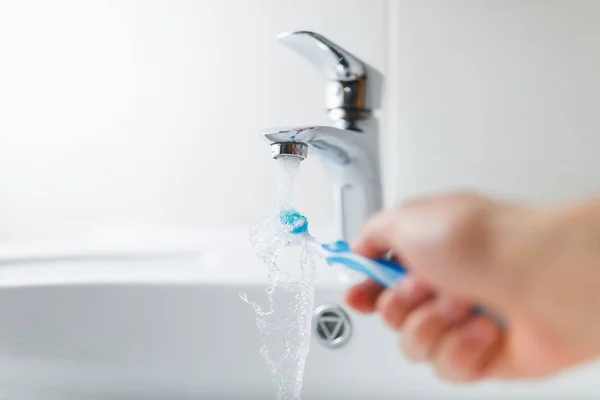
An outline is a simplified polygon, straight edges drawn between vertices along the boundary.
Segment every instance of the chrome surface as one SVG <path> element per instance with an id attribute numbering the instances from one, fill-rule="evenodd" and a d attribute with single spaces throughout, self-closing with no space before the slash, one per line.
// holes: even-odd
<path id="1" fill-rule="evenodd" d="M 290 156 L 297 157 L 303 160 L 307 157 L 307 153 L 308 147 L 305 143 L 299 142 L 277 142 L 271 144 L 271 151 L 272 157 L 276 159 L 282 156 Z"/>
<path id="2" fill-rule="evenodd" d="M 308 127 L 281 128 L 272 130 L 262 131 L 263 136 L 271 143 L 272 155 L 275 159 L 279 154 L 290 154 L 290 152 L 298 152 L 304 150 L 304 154 L 298 154 L 306 159 L 308 146 L 312 152 L 320 155 L 335 164 L 340 165 L 347 165 L 351 163 L 352 153 L 357 153 L 361 150 L 352 145 L 349 140 L 344 140 L 344 136 L 348 133 L 344 130 L 328 126 L 312 126 Z"/>
<path id="3" fill-rule="evenodd" d="M 363 62 L 347 51 L 326 38 L 316 33 L 307 31 L 298 31 L 287 33 L 282 33 L 278 37 L 284 44 L 319 68 L 330 81 L 327 87 L 326 96 L 326 106 L 330 117 L 340 128 L 358 130 L 356 121 L 369 117 L 371 113 L 371 106 L 368 102 L 367 89 L 367 68 Z"/>
<path id="4" fill-rule="evenodd" d="M 290 48 L 307 59 L 319 68 L 330 81 L 327 94 L 328 113 L 335 126 L 311 125 L 268 129 L 261 132 L 271 146 L 272 156 L 276 158 L 283 154 L 293 155 L 305 158 L 309 153 L 318 155 L 324 162 L 325 170 L 333 181 L 334 193 L 334 220 L 336 237 L 351 241 L 357 236 L 367 218 L 382 207 L 382 195 L 379 160 L 378 122 L 373 116 L 370 110 L 379 106 L 379 90 L 382 80 L 382 75 L 339 46 L 319 34 L 305 31 L 280 34 L 279 39 Z"/>
<path id="5" fill-rule="evenodd" d="M 326 304 L 315 309 L 313 317 L 313 329 L 315 336 L 321 344 L 331 349 L 339 348 L 348 342 L 352 335 L 352 325 L 348 314 L 339 305 Z"/>

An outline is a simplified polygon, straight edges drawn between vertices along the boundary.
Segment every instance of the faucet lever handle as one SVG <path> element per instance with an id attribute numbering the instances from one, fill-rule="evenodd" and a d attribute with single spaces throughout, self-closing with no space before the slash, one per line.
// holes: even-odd
<path id="1" fill-rule="evenodd" d="M 372 95 L 367 92 L 367 76 L 367 66 L 359 59 L 326 38 L 316 33 L 307 31 L 298 31 L 280 34 L 278 37 L 283 43 L 318 67 L 330 81 L 326 97 L 326 105 L 330 117 L 340 129 L 361 130 L 355 125 L 356 121 L 370 117 L 372 105 Z"/>
<path id="2" fill-rule="evenodd" d="M 354 81 L 366 77 L 366 69 L 364 63 L 348 52 L 326 38 L 316 33 L 308 31 L 298 31 L 282 33 L 278 37 L 283 43 L 319 68 L 326 76 L 329 80 L 345 82 Z"/>

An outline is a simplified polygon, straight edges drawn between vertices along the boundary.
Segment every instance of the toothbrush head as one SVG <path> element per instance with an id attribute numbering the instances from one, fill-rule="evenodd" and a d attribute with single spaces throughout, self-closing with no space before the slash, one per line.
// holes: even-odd
<path id="1" fill-rule="evenodd" d="M 288 228 L 289 232 L 293 234 L 300 234 L 304 233 L 308 231 L 308 221 L 306 217 L 294 209 L 289 209 L 283 210 L 279 213 L 279 219 L 282 224 Z"/>

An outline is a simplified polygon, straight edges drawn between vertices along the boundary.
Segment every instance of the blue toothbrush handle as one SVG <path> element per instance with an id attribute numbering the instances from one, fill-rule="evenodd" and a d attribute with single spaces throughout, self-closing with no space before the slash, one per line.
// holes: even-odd
<path id="1" fill-rule="evenodd" d="M 379 259 L 371 259 L 351 252 L 350 247 L 345 241 L 339 241 L 334 243 L 321 245 L 329 253 L 325 259 L 328 264 L 340 264 L 363 274 L 385 287 L 389 287 L 394 286 L 396 282 L 406 274 L 406 269 L 399 264 L 391 260 L 381 258 Z"/>
<path id="2" fill-rule="evenodd" d="M 339 264 L 359 272 L 363 274 L 385 287 L 391 287 L 395 285 L 397 281 L 406 275 L 406 271 L 404 267 L 392 260 L 384 259 L 370 259 L 350 251 L 350 247 L 346 241 L 338 241 L 331 244 L 323 244 L 322 247 L 329 254 L 325 259 L 329 265 Z M 473 306 L 473 313 L 477 315 L 485 315 L 487 314 L 483 308 L 479 306 Z M 502 319 L 494 317 L 501 327 L 503 324 Z"/>

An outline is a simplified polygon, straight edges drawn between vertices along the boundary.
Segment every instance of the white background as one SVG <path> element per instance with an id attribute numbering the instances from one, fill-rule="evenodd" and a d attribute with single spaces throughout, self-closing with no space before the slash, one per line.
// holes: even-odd
<path id="1" fill-rule="evenodd" d="M 28 1 L 0 2 L 0 221 L 0 239 L 20 240 L 78 235 L 100 225 L 120 224 L 190 228 L 236 224 L 246 226 L 273 211 L 277 166 L 258 131 L 273 126 L 329 123 L 325 111 L 325 79 L 315 67 L 278 43 L 276 35 L 284 31 L 304 29 L 316 31 L 343 45 L 384 73 L 386 58 L 386 1 L 342 0 L 278 0 L 76 1 Z M 317 159 L 309 158 L 302 166 L 300 206 L 316 226 L 330 223 L 330 187 Z"/>
<path id="2" fill-rule="evenodd" d="M 390 42 L 388 136 L 393 143 L 395 163 L 391 170 L 396 174 L 391 191 L 400 199 L 439 190 L 474 189 L 515 200 L 541 202 L 562 201 L 598 193 L 600 186 L 600 2 L 582 0 L 570 1 L 548 0 L 454 0 L 404 0 L 390 2 Z"/>
<path id="3" fill-rule="evenodd" d="M 388 203 L 432 191 L 470 189 L 526 201 L 557 201 L 597 193 L 600 139 L 596 109 L 600 92 L 599 3 L 594 1 L 517 0 L 399 1 L 334 0 L 104 1 L 85 2 L 59 0 L 0 2 L 0 239 L 28 239 L 77 235 L 100 225 L 121 224 L 148 226 L 205 227 L 235 224 L 245 226 L 272 211 L 277 169 L 258 133 L 263 127 L 328 122 L 324 110 L 324 78 L 309 64 L 276 42 L 275 36 L 282 31 L 309 29 L 326 35 L 387 75 L 382 157 Z M 315 158 L 309 158 L 301 167 L 299 204 L 315 225 L 328 225 L 331 197 L 328 182 Z"/>

